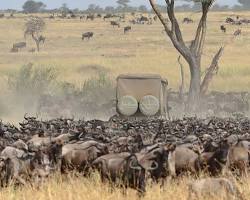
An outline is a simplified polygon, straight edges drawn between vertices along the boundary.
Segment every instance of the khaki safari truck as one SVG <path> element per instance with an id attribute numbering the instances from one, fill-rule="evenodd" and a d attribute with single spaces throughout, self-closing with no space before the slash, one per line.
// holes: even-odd
<path id="1" fill-rule="evenodd" d="M 119 116 L 124 117 L 167 117 L 167 108 L 168 110 L 167 101 L 167 87 L 168 83 L 167 80 L 162 79 L 160 75 L 148 74 L 124 74 L 117 77 L 116 100 L 116 109 Z"/>

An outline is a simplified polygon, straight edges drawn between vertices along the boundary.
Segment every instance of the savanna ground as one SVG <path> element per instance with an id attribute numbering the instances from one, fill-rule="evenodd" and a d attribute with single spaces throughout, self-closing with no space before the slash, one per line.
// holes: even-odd
<path id="1" fill-rule="evenodd" d="M 38 67 L 53 67 L 58 71 L 59 75 L 58 79 L 62 81 L 66 81 L 80 87 L 85 81 L 101 72 L 106 73 L 113 79 L 120 73 L 158 73 L 169 80 L 170 87 L 177 91 L 179 83 L 179 67 L 177 63 L 178 54 L 171 44 L 170 41 L 162 31 L 163 29 L 159 21 L 151 25 L 133 25 L 131 32 L 125 35 L 123 33 L 123 29 L 114 28 L 110 26 L 109 22 L 105 22 L 101 19 L 85 22 L 78 19 L 56 19 L 54 20 L 46 19 L 47 28 L 44 33 L 46 37 L 45 45 L 41 45 L 41 52 L 37 53 L 31 53 L 27 51 L 35 46 L 34 42 L 30 39 L 26 40 L 28 44 L 27 48 L 18 53 L 9 53 L 13 43 L 23 41 L 25 16 L 21 15 L 13 19 L 0 19 L 0 80 L 2 97 L 8 90 L 7 80 L 10 73 L 16 73 L 24 64 L 31 63 Z M 235 13 L 231 12 L 221 13 L 213 12 L 209 14 L 208 23 L 207 40 L 204 53 L 203 62 L 203 70 L 209 65 L 212 57 L 221 45 L 227 44 L 224 54 L 220 62 L 220 69 L 211 86 L 211 90 L 228 91 L 249 91 L 250 85 L 250 60 L 249 56 L 250 48 L 250 25 L 241 25 L 242 35 L 232 42 L 231 40 L 232 34 L 239 26 L 227 25 L 227 34 L 222 33 L 219 28 L 221 24 L 224 24 L 226 17 L 239 15 L 245 18 L 250 18 L 250 12 L 243 12 Z M 88 199 L 92 200 L 97 199 L 110 200 L 134 199 L 138 198 L 135 192 L 129 191 L 125 197 L 120 190 L 116 189 L 111 193 L 108 186 L 95 179 L 85 179 L 83 178 L 62 180 L 59 178 L 54 178 L 47 182 L 38 189 L 31 187 L 26 187 L 17 189 L 9 188 L 5 189 L 0 192 L 0 199 L 22 200 L 37 199 L 44 200 L 50 199 L 73 200 Z M 187 184 L 191 179 L 184 179 L 170 185 L 167 185 L 164 191 L 157 185 L 148 188 L 148 192 L 143 199 L 147 200 L 151 199 L 160 200 L 162 199 L 183 200 L 187 198 Z M 178 13 L 178 17 L 181 21 L 184 17 L 189 16 L 195 20 L 195 24 L 183 24 L 181 25 L 186 41 L 190 41 L 194 36 L 195 28 L 198 22 L 199 13 Z M 81 33 L 91 31 L 95 33 L 94 38 L 89 41 L 81 41 Z M 249 180 L 246 180 L 243 185 L 239 185 L 241 190 L 246 196 L 250 197 Z M 129 16 L 126 23 L 122 23 L 122 27 L 129 25 L 128 20 Z M 188 77 L 188 71 L 186 67 L 184 76 Z M 186 78 L 186 90 L 188 87 L 188 78 Z M 8 102 L 8 98 L 4 99 Z"/>
<path id="2" fill-rule="evenodd" d="M 85 22 L 78 19 L 56 19 L 54 20 L 46 19 L 47 27 L 43 35 L 46 36 L 46 42 L 44 46 L 42 44 L 40 53 L 31 53 L 27 51 L 35 46 L 34 42 L 30 39 L 27 40 L 27 48 L 18 53 L 9 53 L 13 43 L 17 42 L 24 41 L 24 30 L 25 16 L 20 15 L 13 19 L 0 19 L 0 75 L 2 88 L 4 85 L 6 75 L 17 70 L 23 65 L 31 62 L 36 66 L 42 67 L 51 66 L 55 67 L 60 73 L 60 79 L 73 83 L 80 86 L 86 79 L 101 71 L 107 72 L 110 76 L 114 78 L 121 73 L 158 73 L 169 80 L 171 88 L 177 89 L 179 84 L 179 66 L 177 62 L 178 54 L 163 31 L 163 28 L 159 21 L 151 25 L 132 25 L 132 31 L 124 36 L 123 29 L 114 28 L 110 26 L 110 22 L 105 22 L 101 19 Z M 214 54 L 222 44 L 227 44 L 224 55 L 221 59 L 219 72 L 211 86 L 211 90 L 230 91 L 249 91 L 250 81 L 250 68 L 249 64 L 250 40 L 250 25 L 243 25 L 240 27 L 233 25 L 227 25 L 227 34 L 223 34 L 219 27 L 225 22 L 227 16 L 235 17 L 237 15 L 243 18 L 250 18 L 250 12 L 240 12 L 236 13 L 230 12 L 221 13 L 215 12 L 210 12 L 208 20 L 208 25 L 207 38 L 202 65 L 204 69 L 208 67 Z M 195 24 L 180 24 L 186 41 L 192 41 L 200 14 L 201 13 L 178 13 L 178 17 L 181 21 L 186 16 L 194 18 Z M 89 41 L 81 41 L 81 33 L 91 31 L 95 33 L 94 38 Z M 242 29 L 243 34 L 238 38 L 232 42 L 231 40 L 233 32 L 238 28 Z M 125 23 L 122 23 L 122 27 L 129 25 L 128 21 L 130 17 L 128 16 Z M 185 74 L 188 77 L 188 70 L 186 67 Z M 186 88 L 188 88 L 188 78 L 186 79 Z"/>
<path id="3" fill-rule="evenodd" d="M 53 200 L 57 199 L 64 200 L 113 200 L 137 199 L 146 200 L 187 200 L 188 196 L 188 184 L 192 182 L 193 178 L 181 178 L 168 184 L 163 188 L 156 184 L 148 182 L 147 188 L 147 192 L 144 197 L 140 198 L 135 190 L 128 189 L 124 194 L 124 190 L 121 188 L 114 187 L 106 183 L 105 184 L 101 182 L 99 176 L 94 174 L 92 178 L 67 178 L 59 176 L 52 177 L 47 181 L 37 187 L 31 186 L 21 187 L 17 189 L 12 187 L 4 189 L 0 192 L 0 199 L 9 200 Z M 238 189 L 247 200 L 250 195 L 250 180 L 243 180 L 237 184 Z M 201 200 L 228 200 L 222 190 L 221 197 L 205 197 Z"/>

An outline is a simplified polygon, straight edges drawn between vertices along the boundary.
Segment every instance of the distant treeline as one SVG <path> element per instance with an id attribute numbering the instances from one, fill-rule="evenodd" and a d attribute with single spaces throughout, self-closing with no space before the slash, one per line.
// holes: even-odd
<path id="1" fill-rule="evenodd" d="M 129 6 L 130 0 L 117 0 L 117 5 L 119 6 L 108 6 L 103 8 L 98 5 L 94 4 L 90 4 L 87 9 L 83 10 L 77 9 L 70 9 L 64 2 L 60 8 L 54 9 L 46 9 L 47 5 L 42 2 L 30 0 L 27 0 L 22 7 L 24 9 L 21 11 L 14 10 L 12 9 L 2 10 L 2 12 L 15 13 L 21 13 L 19 12 L 28 13 L 39 13 L 37 12 L 46 13 L 57 13 L 59 12 L 67 14 L 72 13 L 111 13 L 134 12 L 153 13 L 152 9 L 150 9 L 144 5 L 139 6 L 137 7 L 133 6 Z M 242 10 L 250 10 L 250 0 L 238 0 L 239 4 L 231 7 L 230 6 L 224 5 L 215 4 L 212 9 L 214 11 L 219 11 Z M 201 4 L 199 3 L 194 3 L 192 4 L 188 3 L 184 3 L 186 4 L 176 6 L 175 8 L 177 12 L 197 12 L 201 11 Z M 166 6 L 158 5 L 160 10 L 164 12 L 167 10 Z M 187 2 L 189 1 L 187 0 L 183 0 Z"/>

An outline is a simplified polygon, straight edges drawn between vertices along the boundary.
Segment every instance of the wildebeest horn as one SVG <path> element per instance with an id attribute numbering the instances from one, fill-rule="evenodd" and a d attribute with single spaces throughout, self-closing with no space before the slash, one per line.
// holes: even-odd
<path id="1" fill-rule="evenodd" d="M 28 120 L 27 113 L 25 113 L 24 118 L 26 120 Z"/>
<path id="2" fill-rule="evenodd" d="M 158 167 L 159 166 L 157 162 L 155 161 L 153 161 L 152 166 L 154 163 L 155 167 L 151 167 L 146 169 L 147 170 L 156 170 Z"/>
<path id="3" fill-rule="evenodd" d="M 134 162 L 135 161 L 130 162 L 130 168 L 133 169 L 137 170 L 141 170 L 141 167 L 139 165 L 135 166 L 134 165 L 133 166 Z"/>

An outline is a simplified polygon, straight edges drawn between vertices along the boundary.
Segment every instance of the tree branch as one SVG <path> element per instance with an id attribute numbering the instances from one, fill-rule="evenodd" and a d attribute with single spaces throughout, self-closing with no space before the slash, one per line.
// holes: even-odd
<path id="1" fill-rule="evenodd" d="M 220 57 L 221 57 L 224 50 L 224 47 L 221 47 L 214 57 L 210 66 L 207 70 L 207 71 L 201 85 L 201 95 L 205 95 L 208 89 L 209 85 L 211 82 L 213 78 L 217 73 L 219 68 L 218 64 Z"/>
<path id="2" fill-rule="evenodd" d="M 180 55 L 177 60 L 178 60 L 178 62 L 180 66 L 181 83 L 179 89 L 179 97 L 182 103 L 183 101 L 184 103 L 184 67 L 182 63 L 181 62 L 181 55 Z"/>

